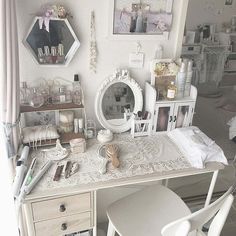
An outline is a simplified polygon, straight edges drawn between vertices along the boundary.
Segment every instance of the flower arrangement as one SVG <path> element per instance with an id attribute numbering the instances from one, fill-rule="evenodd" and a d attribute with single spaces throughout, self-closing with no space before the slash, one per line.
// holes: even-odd
<path id="1" fill-rule="evenodd" d="M 179 66 L 174 62 L 160 62 L 156 63 L 154 71 L 157 76 L 168 76 L 175 75 L 177 74 L 179 70 Z"/>
<path id="2" fill-rule="evenodd" d="M 67 11 L 63 5 L 47 5 L 42 7 L 42 10 L 39 14 L 40 16 L 50 18 L 63 18 L 72 17 L 72 15 Z"/>

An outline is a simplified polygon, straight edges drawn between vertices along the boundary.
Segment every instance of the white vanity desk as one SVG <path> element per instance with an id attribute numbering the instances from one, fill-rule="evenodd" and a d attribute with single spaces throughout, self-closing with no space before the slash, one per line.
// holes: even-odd
<path id="1" fill-rule="evenodd" d="M 120 157 L 121 165 L 119 169 L 114 169 L 108 163 L 108 171 L 105 175 L 101 175 L 98 171 L 99 160 L 96 153 L 100 144 L 94 139 L 88 141 L 87 152 L 73 156 L 71 155 L 66 159 L 79 162 L 80 167 L 79 172 L 67 179 L 62 178 L 57 182 L 52 180 L 56 167 L 56 163 L 52 166 L 43 178 L 26 198 L 23 207 L 27 224 L 28 235 L 33 236 L 46 235 L 51 236 L 64 235 L 82 230 L 93 229 L 93 235 L 96 235 L 96 191 L 100 189 L 166 179 L 205 173 L 213 172 L 213 178 L 209 190 L 206 204 L 209 203 L 214 187 L 219 170 L 224 168 L 223 164 L 217 163 L 210 163 L 203 169 L 198 169 L 192 168 L 186 159 L 178 150 L 175 144 L 170 140 L 166 134 L 160 134 L 147 137 L 137 138 L 133 139 L 130 134 L 123 134 L 119 135 L 115 135 L 113 142 L 119 145 L 120 151 Z M 45 155 L 39 150 L 32 152 L 31 157 L 38 157 L 38 169 L 47 161 Z"/>

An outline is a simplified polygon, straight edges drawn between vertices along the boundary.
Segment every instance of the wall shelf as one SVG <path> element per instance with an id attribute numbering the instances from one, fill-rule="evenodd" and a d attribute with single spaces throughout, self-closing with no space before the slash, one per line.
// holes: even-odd
<path id="1" fill-rule="evenodd" d="M 77 109 L 84 108 L 84 106 L 83 105 L 79 105 L 72 103 L 65 103 L 63 104 L 56 104 L 44 105 L 38 108 L 36 108 L 29 106 L 20 106 L 20 111 L 21 113 L 30 112 L 48 111 L 61 110 L 73 109 Z"/>

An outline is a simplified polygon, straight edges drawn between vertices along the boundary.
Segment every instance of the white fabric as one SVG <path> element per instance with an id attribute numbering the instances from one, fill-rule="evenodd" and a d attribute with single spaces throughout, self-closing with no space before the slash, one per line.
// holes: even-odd
<path id="1" fill-rule="evenodd" d="M 235 136 L 236 138 L 236 116 L 234 117 L 233 118 L 229 120 L 227 124 L 230 126 L 229 129 L 229 139 L 232 140 Z"/>
<path id="2" fill-rule="evenodd" d="M 26 127 L 22 129 L 23 139 L 23 143 L 28 143 L 40 141 L 45 140 L 56 139 L 60 137 L 55 126 L 49 126 L 45 125 L 47 126 L 40 126 Z"/>
<path id="3" fill-rule="evenodd" d="M 175 129 L 169 132 L 168 135 L 172 140 L 176 143 L 180 150 L 188 160 L 193 167 L 198 168 L 204 168 L 205 164 L 208 162 L 220 162 L 226 165 L 228 164 L 227 160 L 224 154 L 222 149 L 211 139 L 202 132 L 199 128 L 192 126 L 191 127 L 187 127 Z"/>
<path id="4" fill-rule="evenodd" d="M 12 161 L 7 159 L 8 156 L 12 156 L 16 152 L 18 143 L 16 127 L 11 128 L 11 124 L 14 124 L 18 118 L 19 114 L 19 77 L 18 54 L 18 45 L 16 19 L 15 0 L 1 0 L 0 3 L 0 124 L 7 123 L 4 127 L 5 135 L 3 131 L 3 127 L 0 127 L 0 148 L 1 152 L 0 156 L 0 175 L 1 183 L 0 187 L 2 190 L 0 201 L 4 204 L 4 210 L 0 214 L 1 222 L 0 226 L 1 228 L 1 235 L 10 235 L 15 236 L 20 234 L 17 227 L 17 222 L 14 210 L 13 195 L 12 196 L 10 174 L 12 175 L 11 170 L 9 167 L 8 163 L 12 166 Z M 5 134 L 7 134 L 9 139 L 7 141 Z M 25 231 L 21 230 L 23 236 Z M 7 142 L 7 146 L 3 145 Z"/>
<path id="5" fill-rule="evenodd" d="M 19 64 L 18 47 L 16 15 L 15 0 L 1 0 L 0 17 L 1 15 L 0 25 L 1 23 L 0 30 L 0 79 L 1 77 L 0 86 L 0 122 L 8 123 L 5 127 L 5 131 L 8 137 L 7 143 L 8 149 L 8 156 L 13 156 L 17 150 L 18 142 L 17 128 L 15 125 L 12 129 L 12 124 L 15 124 L 19 116 L 19 93 L 20 89 L 19 76 Z"/>

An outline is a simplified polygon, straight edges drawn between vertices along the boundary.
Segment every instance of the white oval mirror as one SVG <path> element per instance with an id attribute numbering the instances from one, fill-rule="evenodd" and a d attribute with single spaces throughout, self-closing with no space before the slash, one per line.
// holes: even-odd
<path id="1" fill-rule="evenodd" d="M 143 106 L 143 102 L 142 91 L 140 87 L 134 79 L 130 78 L 128 72 L 122 73 L 118 72 L 106 79 L 102 84 L 98 90 L 96 97 L 95 104 L 95 109 L 96 115 L 99 121 L 103 127 L 117 133 L 125 132 L 131 128 L 131 117 L 139 111 L 141 111 Z"/>
<path id="2" fill-rule="evenodd" d="M 35 17 L 24 40 L 24 45 L 28 48 L 30 53 L 33 57 L 36 62 L 41 65 L 68 65 L 80 45 L 80 43 L 73 30 L 69 22 L 66 18 L 51 18 L 48 23 L 48 27 L 46 27 L 42 17 Z"/>

